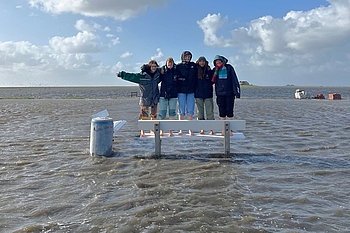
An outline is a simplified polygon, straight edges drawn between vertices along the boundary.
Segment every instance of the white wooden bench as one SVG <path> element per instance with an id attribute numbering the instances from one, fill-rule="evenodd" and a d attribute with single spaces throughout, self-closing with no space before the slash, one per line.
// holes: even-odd
<path id="1" fill-rule="evenodd" d="M 204 140 L 223 139 L 224 143 L 224 151 L 225 155 L 229 155 L 230 151 L 230 139 L 244 139 L 244 133 L 236 133 L 237 131 L 244 130 L 246 122 L 245 120 L 138 120 L 138 129 L 148 131 L 153 130 L 155 134 L 146 133 L 144 138 L 140 136 L 140 138 L 145 139 L 155 139 L 155 155 L 158 156 L 161 154 L 161 139 L 173 139 L 200 140 Z M 169 137 L 169 130 L 175 130 L 173 131 L 184 130 L 183 135 L 179 135 L 174 132 L 174 136 Z M 194 133 L 194 137 L 187 134 L 188 130 L 192 130 Z M 217 134 L 211 135 L 209 134 L 209 130 L 213 130 Z M 165 136 L 160 136 L 160 130 L 163 130 Z M 205 130 L 205 134 L 199 134 L 200 130 Z M 232 137 L 230 135 L 231 129 L 234 132 Z M 224 136 L 222 136 L 222 132 L 224 132 Z"/>

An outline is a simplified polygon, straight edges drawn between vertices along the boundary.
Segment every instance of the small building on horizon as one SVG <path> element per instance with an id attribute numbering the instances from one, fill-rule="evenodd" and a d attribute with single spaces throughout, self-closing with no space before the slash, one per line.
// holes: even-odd
<path id="1" fill-rule="evenodd" d="M 239 81 L 239 84 L 242 85 L 250 85 L 248 81 Z"/>

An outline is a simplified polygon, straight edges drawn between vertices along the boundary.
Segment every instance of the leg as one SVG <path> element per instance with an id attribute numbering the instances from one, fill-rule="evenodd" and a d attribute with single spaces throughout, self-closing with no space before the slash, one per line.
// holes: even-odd
<path id="1" fill-rule="evenodd" d="M 151 120 L 156 120 L 157 116 L 157 111 L 158 107 L 157 109 L 157 104 L 153 105 L 151 107 L 151 112 L 150 114 Z M 154 130 L 152 130 L 149 132 L 154 134 Z"/>
<path id="2" fill-rule="evenodd" d="M 202 120 L 206 119 L 204 117 L 204 99 L 200 98 L 196 98 L 195 100 L 196 102 L 197 110 L 198 120 Z"/>
<path id="3" fill-rule="evenodd" d="M 160 97 L 159 102 L 159 107 L 158 116 L 160 120 L 161 120 L 165 119 L 167 110 L 167 100 L 163 98 L 165 97 Z"/>
<path id="4" fill-rule="evenodd" d="M 158 118 L 161 120 L 165 119 L 166 117 L 167 108 L 168 100 L 167 101 L 164 97 L 160 97 L 159 101 L 159 105 Z M 160 136 L 164 136 L 164 134 L 163 130 L 160 130 Z"/>
<path id="5" fill-rule="evenodd" d="M 176 116 L 176 112 L 177 98 L 172 98 L 170 99 L 169 100 L 169 120 L 174 120 Z M 169 130 L 169 135 L 170 137 L 174 136 L 172 130 Z"/>
<path id="6" fill-rule="evenodd" d="M 217 99 L 216 99 L 219 110 L 219 116 L 220 120 L 226 120 L 226 97 L 224 96 L 217 96 Z M 221 135 L 224 136 L 224 131 L 222 131 Z"/>
<path id="7" fill-rule="evenodd" d="M 197 119 L 200 120 L 205 120 L 204 115 L 204 102 L 203 100 L 205 99 L 199 98 L 195 98 L 197 107 L 197 117 L 198 115 Z M 200 134 L 204 134 L 204 130 L 200 130 Z"/>
<path id="8" fill-rule="evenodd" d="M 188 120 L 192 120 L 194 115 L 195 103 L 194 93 L 191 93 L 187 94 L 187 118 Z M 190 137 L 194 135 L 192 130 L 189 130 Z"/>
<path id="9" fill-rule="evenodd" d="M 186 113 L 185 114 L 186 106 L 186 94 L 184 93 L 178 93 L 178 97 L 179 111 L 179 120 L 184 120 L 184 117 Z M 182 131 L 181 129 L 178 133 L 178 135 L 182 135 Z"/>
<path id="10" fill-rule="evenodd" d="M 216 119 L 214 117 L 214 109 L 213 98 L 206 98 L 204 103 L 206 114 L 206 119 L 208 120 L 212 120 Z M 209 133 L 210 135 L 214 135 L 215 134 L 213 130 L 210 130 Z"/>
<path id="11" fill-rule="evenodd" d="M 231 97 L 227 97 L 226 104 L 227 102 L 226 111 L 227 119 L 230 120 L 232 120 L 234 115 L 234 105 L 235 97 L 233 96 L 229 96 Z M 230 136 L 233 136 L 233 132 L 231 130 L 230 132 Z"/>
<path id="12" fill-rule="evenodd" d="M 144 106 L 140 106 L 140 120 L 148 120 L 148 116 L 149 112 L 148 107 Z M 145 137 L 145 133 L 144 130 L 140 130 L 142 131 L 140 133 L 141 137 Z"/>

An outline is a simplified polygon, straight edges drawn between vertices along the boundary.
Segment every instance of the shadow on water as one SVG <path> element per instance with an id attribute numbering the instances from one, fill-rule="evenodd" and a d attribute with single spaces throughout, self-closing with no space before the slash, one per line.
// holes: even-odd
<path id="1" fill-rule="evenodd" d="M 325 170 L 340 169 L 350 169 L 350 159 L 346 158 L 326 158 L 314 157 L 296 156 L 269 154 L 258 154 L 236 153 L 231 153 L 230 155 L 218 154 L 212 154 L 191 155 L 169 154 L 158 156 L 153 154 L 148 156 L 131 156 L 135 159 L 153 159 L 176 160 L 195 160 L 205 162 L 213 162 L 228 163 L 246 165 L 257 164 L 262 163 L 277 164 L 281 164 L 297 166 L 306 166 L 315 167 L 319 169 Z"/>

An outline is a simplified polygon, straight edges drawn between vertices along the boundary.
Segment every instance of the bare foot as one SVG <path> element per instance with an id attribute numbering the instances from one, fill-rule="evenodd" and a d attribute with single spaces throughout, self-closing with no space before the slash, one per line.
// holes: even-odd
<path id="1" fill-rule="evenodd" d="M 230 136 L 233 136 L 233 131 L 231 129 L 230 134 Z M 224 136 L 225 135 L 223 131 L 221 135 Z"/>
<path id="2" fill-rule="evenodd" d="M 144 130 L 141 130 L 140 135 L 142 137 L 146 137 Z"/>
<path id="3" fill-rule="evenodd" d="M 194 134 L 192 130 L 189 130 L 189 134 L 190 136 L 194 136 Z"/>
<path id="4" fill-rule="evenodd" d="M 215 134 L 213 130 L 210 130 L 209 134 L 212 135 L 214 135 Z"/>
<path id="5" fill-rule="evenodd" d="M 164 136 L 164 131 L 162 130 L 160 130 L 160 136 Z"/>
<path id="6" fill-rule="evenodd" d="M 150 130 L 150 134 L 154 134 L 154 130 Z"/>
<path id="7" fill-rule="evenodd" d="M 173 133 L 170 129 L 169 134 L 169 136 L 172 137 L 175 135 Z"/>
<path id="8" fill-rule="evenodd" d="M 203 129 L 202 131 L 201 129 L 200 134 L 204 134 L 205 133 Z"/>
<path id="9" fill-rule="evenodd" d="M 183 131 L 181 129 L 178 133 L 179 136 L 182 136 L 183 135 Z"/>

